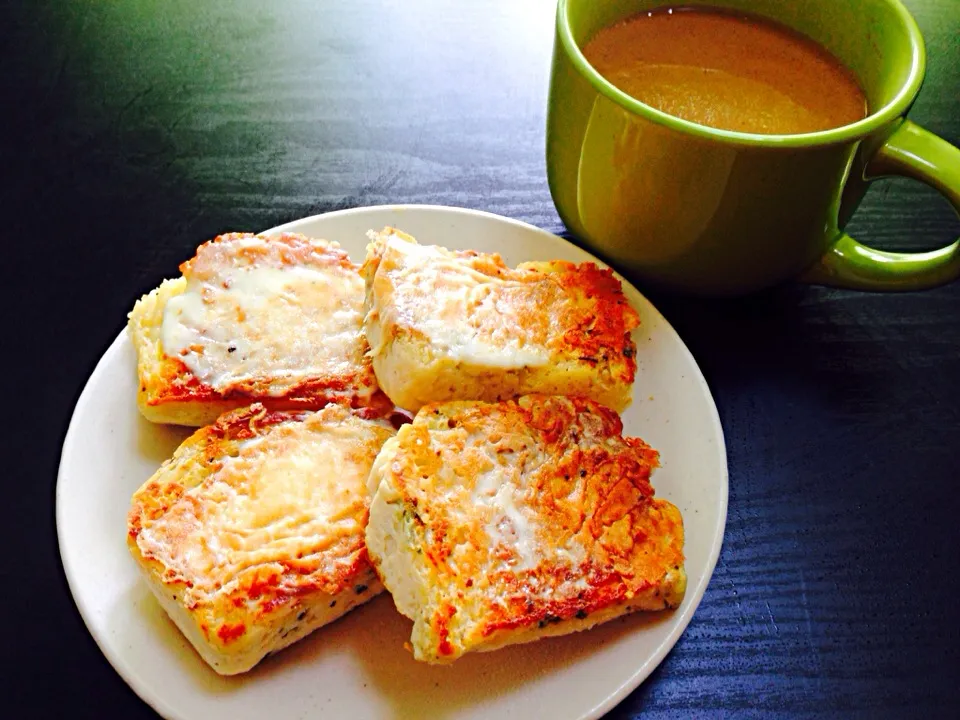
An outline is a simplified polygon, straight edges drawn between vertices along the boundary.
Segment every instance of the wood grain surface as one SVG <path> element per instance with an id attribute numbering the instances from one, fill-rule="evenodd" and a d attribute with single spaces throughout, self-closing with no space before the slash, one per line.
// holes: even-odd
<path id="1" fill-rule="evenodd" d="M 5 625 L 4 717 L 147 718 L 153 714 L 117 677 L 87 633 L 67 591 L 56 548 L 52 498 L 60 446 L 76 398 L 99 356 L 120 328 L 134 298 L 173 273 L 199 242 L 227 229 L 260 229 L 330 209 L 390 202 L 437 203 L 485 209 L 564 233 L 548 192 L 544 164 L 544 121 L 554 6 L 549 0 L 284 2 L 170 0 L 164 3 L 77 1 L 2 3 L 0 188 L 7 258 L 2 305 L 4 374 L 14 391 L 4 416 Z M 715 302 L 651 295 L 691 348 L 715 394 L 727 437 L 730 468 L 730 509 L 723 554 L 702 605 L 682 639 L 659 668 L 611 717 L 955 717 L 960 703 L 960 294 L 959 283 L 924 293 L 878 295 L 790 285 L 749 299 Z M 881 181 L 870 190 L 849 230 L 877 247 L 918 249 L 939 246 L 960 234 L 956 215 L 934 192 L 915 182 Z M 910 117 L 952 142 L 960 144 L 960 1 L 907 0 L 928 42 L 928 79 Z"/>

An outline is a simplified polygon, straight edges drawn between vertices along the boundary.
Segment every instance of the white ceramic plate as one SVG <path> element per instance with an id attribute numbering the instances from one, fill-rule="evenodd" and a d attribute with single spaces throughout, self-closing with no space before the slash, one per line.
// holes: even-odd
<path id="1" fill-rule="evenodd" d="M 643 321 L 635 336 L 639 366 L 632 405 L 623 416 L 626 434 L 638 435 L 660 450 L 662 466 L 652 477 L 656 492 L 679 506 L 685 520 L 688 591 L 680 608 L 670 613 L 636 614 L 583 633 L 466 657 L 445 668 L 416 663 L 403 647 L 412 624 L 398 614 L 385 594 L 241 676 L 223 679 L 207 667 L 170 622 L 141 580 L 125 545 L 125 518 L 131 496 L 189 432 L 145 422 L 136 409 L 135 353 L 125 333 L 120 334 L 97 365 L 78 402 L 63 446 L 56 497 L 60 551 L 69 585 L 86 625 L 110 662 L 135 691 L 163 716 L 179 720 L 333 718 L 595 718 L 605 713 L 645 679 L 671 649 L 690 620 L 705 591 L 720 550 L 726 514 L 728 484 L 724 442 L 717 411 L 705 381 L 689 351 L 657 310 L 633 287 L 624 282 L 625 292 Z M 589 254 L 560 238 L 529 225 L 478 211 L 428 206 L 387 206 L 342 211 L 305 219 L 276 228 L 339 241 L 356 262 L 364 257 L 367 230 L 391 224 L 416 236 L 420 242 L 500 253 L 509 264 L 540 259 L 595 260 Z"/>

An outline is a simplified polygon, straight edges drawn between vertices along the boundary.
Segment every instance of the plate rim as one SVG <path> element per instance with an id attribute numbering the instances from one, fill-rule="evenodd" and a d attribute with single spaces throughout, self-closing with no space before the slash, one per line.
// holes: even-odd
<path id="1" fill-rule="evenodd" d="M 516 226 L 571 245 L 581 251 L 600 267 L 612 269 L 617 278 L 641 297 L 657 314 L 660 320 L 677 339 L 681 349 L 696 370 L 696 380 L 709 402 L 710 420 L 717 434 L 719 455 L 722 462 L 720 507 L 704 572 L 693 592 L 687 608 L 662 642 L 617 689 L 613 691 L 578 720 L 597 720 L 614 708 L 647 679 L 677 643 L 696 613 L 712 578 L 722 549 L 728 512 L 729 486 L 729 467 L 724 432 L 714 397 L 698 363 L 680 335 L 655 305 L 638 289 L 616 270 L 573 241 L 526 222 L 487 211 L 446 205 L 405 203 L 355 207 L 314 214 L 284 223 L 259 232 L 266 234 L 295 231 L 297 227 L 322 218 L 389 211 L 424 211 L 441 214 L 475 216 Z M 79 432 L 78 411 L 91 401 L 93 381 L 107 366 L 107 359 L 117 352 L 127 333 L 124 326 L 103 353 L 87 379 L 73 408 L 59 457 L 55 495 L 55 519 L 58 553 L 72 599 L 88 632 L 113 669 L 138 697 L 164 718 L 182 720 L 183 716 L 173 710 L 165 700 L 126 668 L 108 643 L 102 642 L 87 609 L 78 597 L 79 581 L 66 557 L 62 528 L 63 504 L 61 500 L 66 455 L 76 441 L 73 437 Z"/>

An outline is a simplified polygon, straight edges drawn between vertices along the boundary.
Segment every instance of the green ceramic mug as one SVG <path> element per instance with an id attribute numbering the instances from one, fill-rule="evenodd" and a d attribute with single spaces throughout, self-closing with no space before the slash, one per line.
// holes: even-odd
<path id="1" fill-rule="evenodd" d="M 871 249 L 842 232 L 872 179 L 889 175 L 909 176 L 938 189 L 960 210 L 960 150 L 905 118 L 924 80 L 924 43 L 914 20 L 898 0 L 680 0 L 559 0 L 547 124 L 547 165 L 551 192 L 563 222 L 591 249 L 640 282 L 703 295 L 743 295 L 794 278 L 814 283 L 869 290 L 916 290 L 940 285 L 960 277 L 960 243 L 931 252 L 895 253 Z M 635 100 L 612 85 L 591 67 L 579 48 L 600 29 L 638 12 L 660 6 L 696 4 L 742 10 L 784 23 L 825 46 L 858 76 L 873 113 L 861 121 L 832 130 L 796 135 L 760 135 L 714 129 L 673 117 Z"/>

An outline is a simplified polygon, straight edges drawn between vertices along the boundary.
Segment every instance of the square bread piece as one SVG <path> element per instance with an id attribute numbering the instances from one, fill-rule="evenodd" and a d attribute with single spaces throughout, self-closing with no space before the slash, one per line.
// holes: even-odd
<path id="1" fill-rule="evenodd" d="M 385 395 L 379 393 L 362 327 L 363 281 L 356 266 L 338 244 L 289 233 L 272 237 L 232 232 L 200 245 L 195 257 L 179 266 L 183 277 L 167 281 L 137 302 L 129 316 L 129 327 L 138 358 L 138 405 L 145 418 L 154 422 L 199 426 L 213 422 L 222 412 L 258 401 L 273 409 L 320 409 L 332 400 L 356 407 L 373 404 L 387 405 Z"/>
<path id="2" fill-rule="evenodd" d="M 633 611 L 677 608 L 685 592 L 682 518 L 676 506 L 655 496 L 649 480 L 659 455 L 640 439 L 622 437 L 622 422 L 612 410 L 587 399 L 534 395 L 495 404 L 462 401 L 425 406 L 382 450 L 370 475 L 375 488 L 366 535 L 369 556 L 400 613 L 414 620 L 411 642 L 414 658 L 431 663 L 447 663 L 470 651 L 484 651 L 582 630 Z"/>
<path id="3" fill-rule="evenodd" d="M 280 650 L 377 595 L 383 589 L 369 563 L 363 540 L 369 504 L 368 473 L 381 445 L 396 432 L 388 421 L 360 418 L 364 412 L 333 404 L 318 412 L 271 412 L 258 404 L 226 414 L 213 425 L 196 431 L 133 496 L 128 522 L 128 547 L 161 605 L 206 662 L 221 675 L 246 672 L 268 654 Z"/>
<path id="4" fill-rule="evenodd" d="M 593 263 L 575 264 L 563 261 L 524 263 L 511 270 L 498 255 L 419 245 L 414 238 L 390 227 L 371 235 L 363 271 L 366 282 L 365 326 L 380 387 L 397 405 L 414 412 L 426 403 L 453 400 L 497 401 L 529 393 L 583 395 L 622 412 L 629 403 L 636 369 L 636 348 L 630 332 L 639 325 L 639 317 L 624 296 L 620 282 L 609 269 L 601 269 Z"/>

